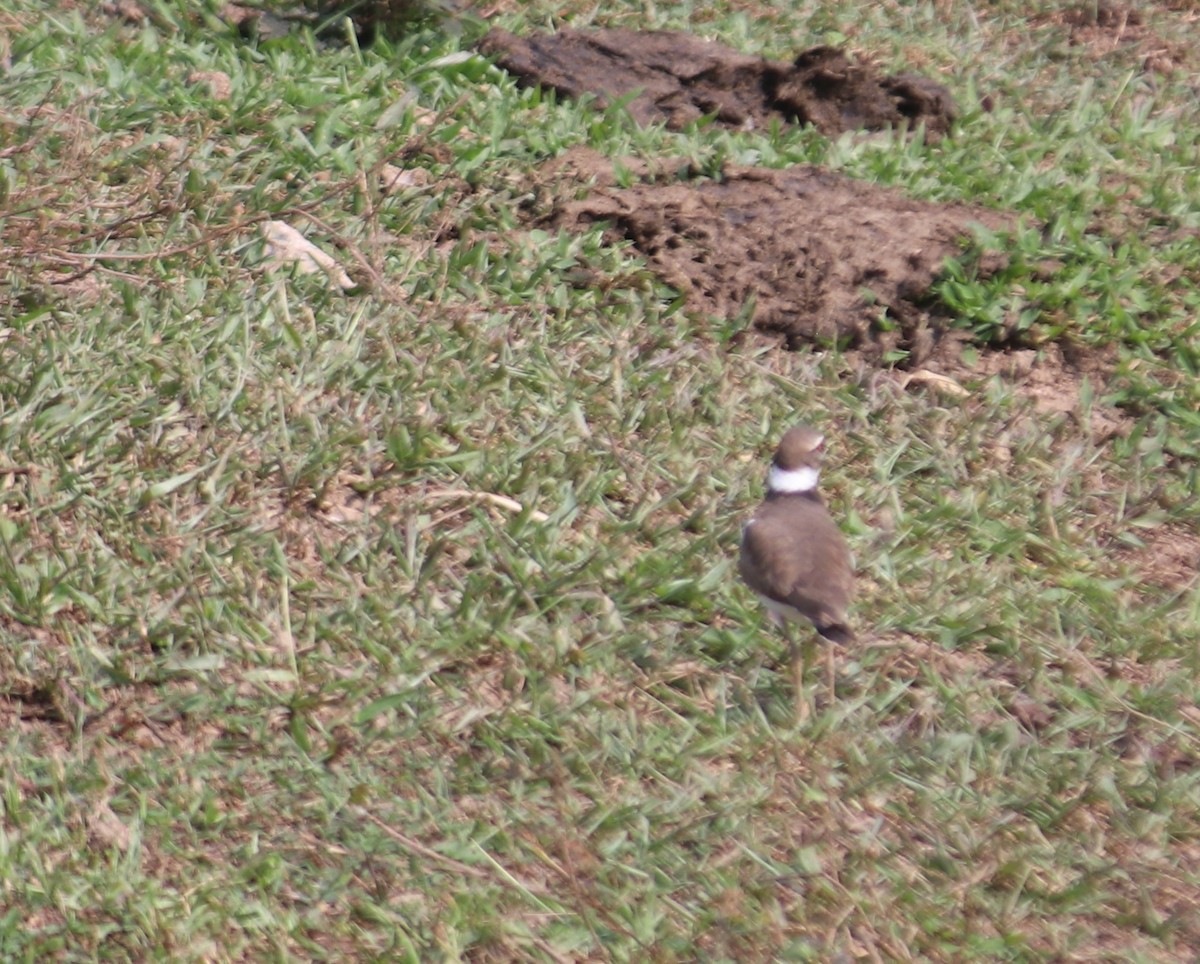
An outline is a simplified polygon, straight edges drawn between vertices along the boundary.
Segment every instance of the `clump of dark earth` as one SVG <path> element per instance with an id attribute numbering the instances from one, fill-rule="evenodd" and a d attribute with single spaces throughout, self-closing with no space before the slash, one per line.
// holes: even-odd
<path id="1" fill-rule="evenodd" d="M 923 124 L 928 137 L 946 134 L 955 115 L 954 101 L 944 85 L 915 73 L 882 76 L 872 66 L 854 61 L 838 49 L 822 46 L 804 51 L 790 63 L 746 55 L 724 45 L 679 32 L 617 29 L 587 31 L 570 29 L 524 37 L 495 28 L 482 39 L 478 49 L 526 85 L 538 85 L 573 98 L 593 93 L 602 107 L 628 97 L 628 110 L 639 124 L 663 122 L 675 130 L 711 115 L 719 125 L 760 130 L 775 122 L 811 125 L 828 136 L 851 130 L 875 130 Z"/>
<path id="2" fill-rule="evenodd" d="M 908 365 L 919 365 L 930 356 L 951 323 L 929 292 L 948 258 L 962 255 L 975 223 L 994 231 L 1014 227 L 1004 213 L 964 204 L 939 204 L 911 199 L 898 192 L 807 165 L 780 170 L 728 167 L 718 179 L 644 181 L 625 188 L 615 184 L 610 161 L 592 151 L 578 150 L 552 163 L 550 177 L 566 174 L 596 182 L 587 198 L 559 201 L 545 221 L 572 231 L 605 221 L 609 241 L 629 240 L 663 280 L 685 294 L 690 311 L 734 319 L 745 312 L 759 331 L 780 334 L 790 349 L 813 343 L 859 349 L 867 359 L 880 361 L 906 351 Z M 981 258 L 974 268 L 985 277 L 1003 266 L 1003 258 Z"/>

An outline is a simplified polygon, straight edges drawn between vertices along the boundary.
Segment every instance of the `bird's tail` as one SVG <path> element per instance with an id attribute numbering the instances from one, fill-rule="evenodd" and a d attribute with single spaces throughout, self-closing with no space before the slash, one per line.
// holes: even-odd
<path id="1" fill-rule="evenodd" d="M 856 637 L 852 629 L 846 623 L 830 623 L 817 626 L 817 630 L 822 637 L 836 644 L 849 644 L 854 642 Z"/>

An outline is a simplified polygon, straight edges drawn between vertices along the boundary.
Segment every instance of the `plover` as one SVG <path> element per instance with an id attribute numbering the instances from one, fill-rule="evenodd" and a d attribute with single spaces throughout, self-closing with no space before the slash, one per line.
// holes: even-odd
<path id="1" fill-rule="evenodd" d="M 743 580 L 761 597 L 775 620 L 782 626 L 789 643 L 797 723 L 807 718 L 809 708 L 804 692 L 805 649 L 791 638 L 790 622 L 810 622 L 829 645 L 851 643 L 855 637 L 846 619 L 853 588 L 853 565 L 846 543 L 817 490 L 825 436 L 807 426 L 797 426 L 784 433 L 768 471 L 766 497 L 743 528 L 739 568 Z M 835 671 L 833 645 L 827 646 L 827 681 L 831 702 L 834 695 Z"/>

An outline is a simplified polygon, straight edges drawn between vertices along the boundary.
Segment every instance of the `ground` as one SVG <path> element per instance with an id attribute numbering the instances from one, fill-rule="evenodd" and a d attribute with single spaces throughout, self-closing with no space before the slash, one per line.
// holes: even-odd
<path id="1" fill-rule="evenodd" d="M 718 179 L 680 180 L 677 175 L 622 188 L 611 184 L 557 205 L 550 223 L 574 229 L 599 222 L 611 225 L 610 238 L 630 241 L 657 273 L 687 298 L 690 307 L 745 328 L 748 321 L 761 332 L 780 334 L 784 347 L 841 345 L 875 361 L 906 359 L 915 367 L 927 360 L 946 333 L 945 320 L 930 317 L 931 286 L 946 259 L 961 255 L 973 226 L 1004 228 L 1006 216 L 980 207 L 929 204 L 810 165 L 783 170 L 726 168 Z M 555 160 L 555 172 L 567 165 L 578 178 L 613 181 L 611 161 L 578 153 Z"/>
<path id="2" fill-rule="evenodd" d="M 711 116 L 715 124 L 750 130 L 767 128 L 773 123 L 810 125 L 826 135 L 921 125 L 930 137 L 945 133 L 954 117 L 953 98 L 943 85 L 919 75 L 881 76 L 871 65 L 854 62 L 836 47 L 818 47 L 799 52 L 790 64 L 744 55 L 729 47 L 680 32 L 636 30 L 565 30 L 522 38 L 498 29 L 484 37 L 478 48 L 521 81 L 573 97 L 593 95 L 601 107 L 620 100 L 639 123 L 664 122 L 676 128 Z"/>
<path id="3" fill-rule="evenodd" d="M 1199 24 L 1190 5 L 860 4 L 435 3 L 429 15 L 369 24 L 279 17 L 250 30 L 248 8 L 175 0 L 101 5 L 0 0 L 0 257 L 7 299 L 0 340 L 0 706 L 6 786 L 0 806 L 0 956 L 13 959 L 798 960 L 1180 960 L 1200 943 L 1197 657 L 1200 219 L 1194 74 Z M 781 432 L 801 418 L 828 435 L 822 490 L 856 557 L 855 646 L 837 652 L 837 698 L 794 727 L 782 641 L 736 575 L 736 540 Z M 499 38 L 544 55 L 555 36 L 593 54 L 601 30 L 607 71 L 666 56 L 659 100 L 628 99 L 628 87 L 535 86 L 479 55 Z M 946 121 L 838 131 L 850 78 L 896 106 L 924 96 Z M 738 76 L 729 100 L 693 79 Z M 824 83 L 838 106 L 808 102 Z"/>

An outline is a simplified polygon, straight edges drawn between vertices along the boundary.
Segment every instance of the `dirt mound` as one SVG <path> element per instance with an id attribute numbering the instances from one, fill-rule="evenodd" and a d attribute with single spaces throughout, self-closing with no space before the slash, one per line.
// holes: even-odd
<path id="1" fill-rule="evenodd" d="M 723 45 L 680 32 L 615 29 L 588 31 L 570 29 L 523 38 L 497 28 L 485 35 L 478 48 L 524 84 L 545 86 L 572 98 L 594 93 L 603 106 L 628 97 L 628 111 L 641 124 L 665 122 L 674 129 L 714 114 L 717 124 L 755 130 L 776 122 L 811 124 L 827 136 L 849 130 L 874 130 L 923 123 L 929 136 L 947 133 L 955 112 L 952 98 L 945 86 L 917 74 L 879 75 L 871 66 L 853 61 L 837 48 L 817 47 L 802 52 L 792 64 L 746 55 Z"/>
<path id="2" fill-rule="evenodd" d="M 931 353 L 941 324 L 928 311 L 929 289 L 947 257 L 958 255 L 975 222 L 997 231 L 1011 224 L 1004 214 L 966 205 L 941 205 L 910 199 L 897 192 L 811 166 L 786 169 L 729 168 L 720 180 L 689 180 L 617 186 L 611 182 L 611 162 L 591 152 L 578 151 L 556 165 L 580 175 L 591 174 L 599 183 L 586 199 L 561 202 L 548 220 L 569 230 L 600 221 L 609 222 L 611 240 L 629 239 L 666 282 L 685 293 L 691 310 L 733 318 L 752 305 L 752 323 L 761 330 L 782 333 L 789 347 L 815 342 L 838 342 L 880 360 L 887 351 L 906 350 L 915 364 Z"/>

